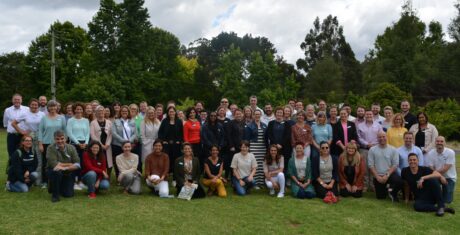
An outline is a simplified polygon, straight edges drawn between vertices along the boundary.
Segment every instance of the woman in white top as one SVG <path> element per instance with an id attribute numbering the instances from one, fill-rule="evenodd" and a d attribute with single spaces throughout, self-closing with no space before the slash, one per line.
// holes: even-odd
<path id="1" fill-rule="evenodd" d="M 280 155 L 279 150 L 275 144 L 269 146 L 269 151 L 266 155 L 263 165 L 263 169 L 265 176 L 265 182 L 267 187 L 270 191 L 270 195 L 275 195 L 275 190 L 279 190 L 277 197 L 280 198 L 284 197 L 285 189 L 285 177 L 283 172 L 284 168 L 284 159 L 282 155 Z"/>
<path id="2" fill-rule="evenodd" d="M 143 121 L 141 123 L 140 127 L 142 143 L 142 162 L 144 163 L 146 158 L 153 150 L 153 144 L 158 137 L 158 133 L 160 125 L 161 124 L 157 117 L 156 112 L 154 107 L 150 106 L 149 106 Z"/>
<path id="3" fill-rule="evenodd" d="M 36 99 L 31 99 L 29 103 L 29 111 L 20 116 L 15 120 L 13 120 L 12 125 L 15 130 L 23 136 L 30 135 L 33 139 L 32 151 L 37 154 L 38 164 L 37 169 L 42 169 L 41 168 L 41 163 L 42 161 L 41 157 L 41 153 L 38 146 L 38 133 L 39 125 L 41 120 L 45 115 L 45 113 L 39 111 L 39 101 Z M 41 184 L 41 171 L 37 170 L 38 176 L 36 182 L 37 186 Z"/>
<path id="4" fill-rule="evenodd" d="M 256 160 L 253 154 L 249 152 L 249 147 L 250 145 L 248 141 L 241 141 L 241 152 L 234 155 L 231 163 L 231 167 L 233 170 L 233 174 L 232 181 L 234 188 L 235 192 L 238 195 L 243 196 L 247 194 L 254 184 L 254 176 L 256 172 L 257 164 Z"/>

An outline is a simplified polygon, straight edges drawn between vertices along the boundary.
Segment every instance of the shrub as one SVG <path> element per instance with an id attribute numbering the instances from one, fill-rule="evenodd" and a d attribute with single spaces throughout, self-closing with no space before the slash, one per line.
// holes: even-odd
<path id="1" fill-rule="evenodd" d="M 428 102 L 424 108 L 421 108 L 421 111 L 425 111 L 429 119 L 429 122 L 435 125 L 440 135 L 442 135 L 447 138 L 455 136 L 459 136 L 460 132 L 460 106 L 455 99 L 440 99 Z"/>

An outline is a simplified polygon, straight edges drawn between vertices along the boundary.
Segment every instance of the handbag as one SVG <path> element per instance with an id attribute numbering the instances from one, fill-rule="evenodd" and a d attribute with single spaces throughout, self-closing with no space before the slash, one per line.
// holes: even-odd
<path id="1" fill-rule="evenodd" d="M 325 203 L 332 204 L 337 203 L 338 199 L 337 198 L 332 191 L 328 191 L 326 194 L 326 195 L 323 200 Z"/>

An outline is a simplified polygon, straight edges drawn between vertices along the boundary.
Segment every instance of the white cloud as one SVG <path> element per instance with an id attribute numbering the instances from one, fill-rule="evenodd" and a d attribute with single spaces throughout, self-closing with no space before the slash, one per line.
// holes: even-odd
<path id="1" fill-rule="evenodd" d="M 210 38 L 216 36 L 223 31 L 234 31 L 240 35 L 249 34 L 267 37 L 276 47 L 279 55 L 284 56 L 291 64 L 304 55 L 299 46 L 312 26 L 314 19 L 318 16 L 323 19 L 330 14 L 338 17 L 339 22 L 344 28 L 344 34 L 351 45 L 358 59 L 363 59 L 368 50 L 373 47 L 374 40 L 378 34 L 382 34 L 385 28 L 398 20 L 401 10 L 402 0 L 389 0 L 385 1 L 373 0 L 330 0 L 326 1 L 304 0 L 291 0 L 285 1 L 269 0 L 147 0 L 145 6 L 148 8 L 152 24 L 171 32 L 177 36 L 184 45 L 202 37 Z M 0 53 L 7 53 L 15 50 L 26 51 L 31 41 L 48 30 L 49 26 L 55 21 L 69 21 L 84 28 L 98 10 L 98 1 L 88 0 L 81 1 L 63 0 L 48 0 L 44 1 L 22 0 L 7 0 L 0 3 L 0 8 L 3 12 L 0 16 Z M 426 23 L 435 20 L 441 22 L 445 30 L 456 13 L 453 1 L 419 0 L 414 0 L 413 7 L 417 9 L 418 16 Z"/>

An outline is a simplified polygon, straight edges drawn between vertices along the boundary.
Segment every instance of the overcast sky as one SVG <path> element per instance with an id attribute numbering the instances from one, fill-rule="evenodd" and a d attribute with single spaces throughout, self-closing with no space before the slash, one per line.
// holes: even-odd
<path id="1" fill-rule="evenodd" d="M 322 19 L 331 14 L 338 17 L 339 22 L 344 28 L 344 33 L 347 40 L 351 45 L 358 59 L 362 60 L 374 43 L 376 36 L 383 33 L 384 29 L 399 19 L 403 0 L 287 0 L 282 1 L 278 0 L 145 0 L 152 24 L 171 32 L 179 38 L 182 44 L 186 45 L 199 38 L 204 37 L 209 39 L 223 31 L 233 31 L 242 36 L 247 33 L 257 36 L 267 37 L 276 47 L 279 55 L 283 56 L 288 62 L 293 63 L 304 55 L 299 46 L 311 27 L 314 20 L 318 15 Z M 87 25 L 99 8 L 99 0 L 0 0 L 0 54 L 16 51 L 26 51 L 31 41 L 48 30 L 49 26 L 55 21 L 68 21 L 87 29 Z M 448 41 L 447 26 L 457 13 L 454 7 L 455 0 L 413 0 L 413 5 L 422 21 L 428 23 L 433 20 L 439 21 L 443 26 Z"/>

